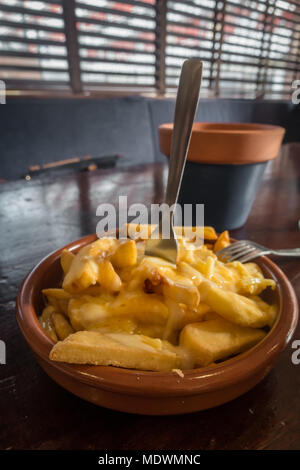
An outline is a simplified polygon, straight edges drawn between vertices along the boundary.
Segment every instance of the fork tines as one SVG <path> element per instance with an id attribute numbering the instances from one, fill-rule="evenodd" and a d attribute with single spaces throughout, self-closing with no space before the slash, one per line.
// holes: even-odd
<path id="1" fill-rule="evenodd" d="M 231 245 L 217 252 L 217 256 L 224 262 L 240 261 L 241 263 L 245 263 L 255 258 L 260 255 L 260 250 L 250 242 L 246 240 L 242 240 L 234 243 Z"/>

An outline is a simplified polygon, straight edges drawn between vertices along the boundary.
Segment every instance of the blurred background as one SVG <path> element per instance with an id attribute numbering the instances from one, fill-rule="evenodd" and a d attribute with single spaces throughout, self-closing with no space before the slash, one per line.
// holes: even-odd
<path id="1" fill-rule="evenodd" d="M 6 104 L 0 107 L 0 177 L 3 181 L 27 176 L 29 170 L 71 160 L 78 161 L 110 155 L 121 155 L 118 164 L 123 165 L 161 161 L 163 157 L 158 148 L 157 125 L 173 120 L 174 101 L 181 65 L 186 58 L 196 57 L 205 61 L 200 103 L 197 120 L 224 122 L 257 122 L 283 125 L 287 129 L 286 142 L 299 141 L 300 118 L 299 105 L 292 102 L 293 85 L 300 76 L 300 1 L 270 0 L 219 0 L 118 0 L 63 0 L 43 1 L 0 0 L 0 79 L 4 81 L 7 92 Z"/>

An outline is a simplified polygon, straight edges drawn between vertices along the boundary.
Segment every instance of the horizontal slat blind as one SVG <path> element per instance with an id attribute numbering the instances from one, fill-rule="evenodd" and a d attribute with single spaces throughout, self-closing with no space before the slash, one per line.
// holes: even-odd
<path id="1" fill-rule="evenodd" d="M 69 88 L 69 76 L 63 16 L 60 0 L 46 1 L 36 1 L 0 0 L 0 78 L 11 86 L 19 88 L 33 88 L 50 87 Z"/>
<path id="2" fill-rule="evenodd" d="M 218 2 L 214 0 L 192 1 L 184 1 L 167 0 L 167 29 L 166 52 L 166 83 L 167 89 L 177 87 L 181 67 L 184 60 L 193 57 L 197 57 L 203 60 L 203 68 L 202 91 L 209 88 L 212 78 L 212 65 L 214 60 L 215 20 L 215 10 Z"/>
<path id="3" fill-rule="evenodd" d="M 300 66 L 300 2 L 283 0 L 226 0 L 222 1 L 204 0 L 194 0 L 184 1 L 168 0 L 167 25 L 166 72 L 166 82 L 169 87 L 176 87 L 182 61 L 188 57 L 200 57 L 204 62 L 204 77 L 202 89 L 208 88 L 217 96 L 230 97 L 239 96 L 252 98 L 259 97 L 290 97 L 293 80 L 298 77 Z"/>
<path id="4" fill-rule="evenodd" d="M 155 0 L 133 1 L 91 0 L 76 0 L 76 9 L 81 75 L 82 82 L 85 88 L 102 85 L 144 87 L 155 87 L 155 35 L 156 21 Z"/>
<path id="5" fill-rule="evenodd" d="M 273 1 L 271 4 L 269 19 L 269 28 L 272 33 L 269 39 L 269 52 L 265 60 L 265 70 L 263 90 L 265 97 L 280 96 L 291 96 L 291 84 L 296 77 L 300 70 L 300 10 L 294 2 L 284 1 Z"/>
<path id="6" fill-rule="evenodd" d="M 43 0 L 0 0 L 0 79 L 5 80 L 7 88 L 22 89 L 56 88 L 80 93 L 86 90 L 129 89 L 137 91 L 176 92 L 181 66 L 184 60 L 190 57 L 197 57 L 204 61 L 202 87 L 202 93 L 212 96 L 258 98 L 290 98 L 293 90 L 291 82 L 300 77 L 300 0 L 212 0 Z"/>
<path id="7" fill-rule="evenodd" d="M 296 3 L 282 0 L 253 1 L 249 0 L 242 3 L 238 0 L 229 0 L 225 2 L 221 22 L 221 38 L 219 64 L 216 86 L 218 95 L 229 96 L 236 94 L 248 97 L 258 97 L 275 95 L 282 96 L 290 95 L 292 82 L 299 67 L 299 59 L 297 55 L 299 51 L 299 19 Z"/>
<path id="8" fill-rule="evenodd" d="M 263 67 L 263 59 L 262 55 L 265 50 L 266 39 L 269 34 L 269 26 L 266 22 L 268 11 L 268 1 L 248 1 L 232 0 L 225 3 L 224 7 L 219 16 L 220 40 L 220 44 L 218 62 L 218 70 L 216 74 L 216 86 L 217 94 L 223 96 L 231 96 L 235 94 L 247 97 L 255 97 L 259 83 L 259 75 L 261 67 Z"/>

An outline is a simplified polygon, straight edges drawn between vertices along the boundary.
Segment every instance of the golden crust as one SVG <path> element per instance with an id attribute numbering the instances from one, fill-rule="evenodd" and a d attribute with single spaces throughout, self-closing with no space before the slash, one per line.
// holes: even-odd
<path id="1" fill-rule="evenodd" d="M 155 338 L 151 343 L 148 338 L 141 335 L 111 334 L 102 334 L 98 332 L 86 331 L 80 331 L 68 337 L 65 341 L 57 343 L 53 348 L 50 354 L 50 359 L 61 362 L 68 362 L 80 364 L 105 365 L 135 369 L 157 371 L 167 371 L 176 368 L 181 368 L 183 361 L 178 351 L 167 342 Z"/>

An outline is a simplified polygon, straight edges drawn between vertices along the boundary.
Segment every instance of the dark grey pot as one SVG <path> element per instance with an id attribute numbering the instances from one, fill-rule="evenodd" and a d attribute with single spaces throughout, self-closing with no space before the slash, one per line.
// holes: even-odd
<path id="1" fill-rule="evenodd" d="M 181 206 L 185 204 L 204 204 L 204 217 L 205 225 L 212 225 L 218 232 L 228 229 L 235 229 L 244 225 L 247 219 L 262 179 L 267 162 L 240 165 L 236 164 L 223 164 L 225 165 L 198 163 L 187 161 L 185 169 L 178 201 Z"/>

